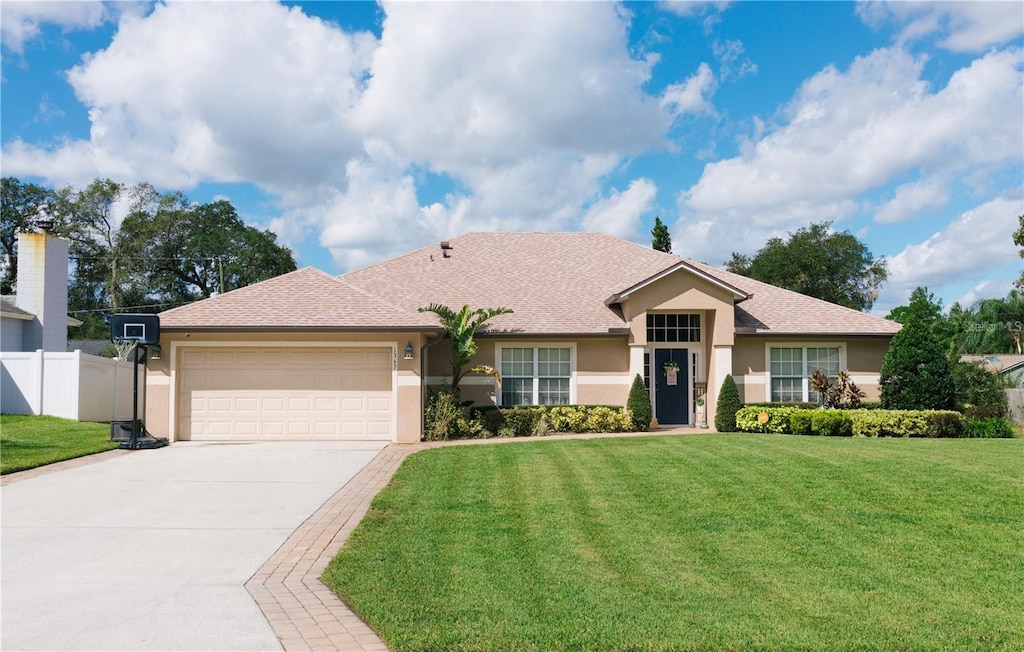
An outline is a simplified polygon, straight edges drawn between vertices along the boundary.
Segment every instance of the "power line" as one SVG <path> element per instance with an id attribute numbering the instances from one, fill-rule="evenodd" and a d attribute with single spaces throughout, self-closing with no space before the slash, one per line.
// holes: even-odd
<path id="1" fill-rule="evenodd" d="M 121 311 L 128 310 L 132 310 L 142 308 L 148 308 L 165 306 L 178 305 L 173 302 L 165 302 L 163 303 L 157 303 L 132 306 L 126 306 L 116 309 Z M 115 308 L 99 308 L 97 309 L 90 309 L 74 310 L 68 311 L 69 314 L 113 312 Z"/>

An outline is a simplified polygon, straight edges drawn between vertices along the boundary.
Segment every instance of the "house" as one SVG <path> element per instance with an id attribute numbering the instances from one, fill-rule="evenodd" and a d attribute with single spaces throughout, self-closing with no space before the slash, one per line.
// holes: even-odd
<path id="1" fill-rule="evenodd" d="M 407 442 L 420 440 L 425 396 L 445 382 L 450 351 L 435 315 L 416 310 L 435 302 L 455 308 L 510 308 L 515 312 L 493 318 L 478 332 L 475 364 L 493 364 L 503 376 L 500 388 L 491 376 L 471 375 L 462 380 L 463 398 L 477 405 L 543 403 L 624 405 L 632 379 L 639 373 L 649 382 L 656 419 L 664 425 L 713 423 L 715 402 L 724 377 L 732 373 L 745 402 L 806 400 L 811 397 L 806 377 L 819 367 L 833 377 L 842 369 L 876 401 L 882 360 L 898 324 L 599 233 L 472 233 L 338 276 L 307 268 L 160 314 L 162 359 L 149 361 L 147 429 L 154 435 L 180 439 L 354 438 Z"/>
<path id="2" fill-rule="evenodd" d="M 90 355 L 78 349 L 68 351 L 67 328 L 83 323 L 67 315 L 68 299 L 69 241 L 43 233 L 18 233 L 18 283 L 16 297 L 0 297 L 0 405 L 6 414 L 48 415 L 84 421 L 106 421 L 131 418 L 135 368 L 131 363 Z"/>
<path id="3" fill-rule="evenodd" d="M 960 355 L 961 362 L 980 362 L 988 370 L 998 374 L 1016 387 L 1024 387 L 1024 355 L 1016 354 L 998 354 L 972 355 Z"/>
<path id="4" fill-rule="evenodd" d="M 0 296 L 0 352 L 23 352 L 41 350 L 55 352 L 65 352 L 67 348 L 67 327 L 80 326 L 82 322 L 67 315 L 68 299 L 68 241 L 43 233 L 18 233 L 18 286 L 16 296 Z"/>

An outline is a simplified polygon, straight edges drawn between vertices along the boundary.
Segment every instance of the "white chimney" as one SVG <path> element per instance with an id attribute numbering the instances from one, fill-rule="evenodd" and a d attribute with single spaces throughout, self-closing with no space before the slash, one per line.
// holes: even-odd
<path id="1" fill-rule="evenodd" d="M 23 329 L 23 349 L 29 351 L 40 349 L 47 351 L 65 352 L 67 347 L 68 271 L 69 241 L 42 233 L 18 233 L 18 262 L 17 303 L 18 307 L 37 316 L 30 322 L 25 322 Z"/>

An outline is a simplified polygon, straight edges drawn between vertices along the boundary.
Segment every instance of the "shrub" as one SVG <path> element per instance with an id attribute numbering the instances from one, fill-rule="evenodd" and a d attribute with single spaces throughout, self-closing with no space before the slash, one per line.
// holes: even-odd
<path id="1" fill-rule="evenodd" d="M 755 432 L 785 434 L 790 434 L 790 420 L 792 415 L 800 409 L 789 407 L 773 407 L 747 406 L 740 409 L 736 414 L 736 425 L 738 430 L 745 432 Z M 768 414 L 768 421 L 762 425 L 758 420 L 758 416 L 762 413 Z"/>
<path id="2" fill-rule="evenodd" d="M 716 404 L 715 427 L 718 432 L 734 432 L 738 430 L 737 413 L 743 406 L 740 400 L 737 386 L 731 374 L 724 378 Z"/>
<path id="3" fill-rule="evenodd" d="M 967 421 L 964 427 L 964 436 L 971 438 L 1010 438 L 1014 437 L 1014 430 L 1010 424 L 1006 419 L 999 417 L 992 417 L 981 419 L 972 419 Z"/>
<path id="4" fill-rule="evenodd" d="M 962 412 L 970 419 L 982 419 L 1007 416 L 1007 397 L 1003 389 L 1004 382 L 998 374 L 985 368 L 980 361 L 966 362 L 959 361 L 952 364 L 953 376 L 955 389 L 956 409 Z"/>
<path id="5" fill-rule="evenodd" d="M 425 411 L 424 438 L 429 441 L 439 441 L 470 437 L 482 436 L 484 428 L 478 421 L 468 419 L 460 404 L 458 392 L 450 390 L 441 390 L 429 400 Z"/>
<path id="6" fill-rule="evenodd" d="M 964 424 L 963 416 L 959 412 L 949 411 L 915 410 L 862 410 L 847 411 L 852 420 L 852 431 L 855 436 L 878 437 L 958 437 L 962 436 Z"/>
<path id="7" fill-rule="evenodd" d="M 822 370 L 818 369 L 808 378 L 810 388 L 819 395 L 822 407 L 833 409 L 837 408 L 850 409 L 858 408 L 865 394 L 851 379 L 847 371 L 841 371 L 833 382 Z"/>
<path id="8" fill-rule="evenodd" d="M 626 407 L 631 419 L 631 430 L 638 432 L 646 432 L 649 428 L 653 416 L 649 392 L 640 374 L 637 374 L 634 379 L 628 397 Z"/>
<path id="9" fill-rule="evenodd" d="M 812 419 L 813 411 L 809 410 L 798 410 L 790 415 L 790 433 L 796 435 L 812 435 Z"/>
<path id="10" fill-rule="evenodd" d="M 813 434 L 827 436 L 851 436 L 853 432 L 852 429 L 852 419 L 847 411 L 833 410 L 817 410 L 812 413 L 811 428 Z"/>
<path id="11" fill-rule="evenodd" d="M 516 437 L 541 436 L 556 432 L 630 432 L 633 428 L 631 415 L 622 408 L 615 406 L 594 406 L 565 405 L 561 406 L 522 406 L 508 407 L 486 406 L 474 409 L 472 422 L 477 423 L 478 431 L 485 436 Z"/>
<path id="12" fill-rule="evenodd" d="M 810 410 L 814 410 L 820 408 L 819 404 L 812 402 L 805 402 L 801 401 L 789 402 L 757 402 L 747 403 L 742 407 L 756 407 L 767 408 L 790 407 Z"/>
<path id="13" fill-rule="evenodd" d="M 909 318 L 892 340 L 884 359 L 880 374 L 881 399 L 883 407 L 887 409 L 919 410 L 928 409 L 951 409 L 954 405 L 954 384 L 949 362 L 942 343 L 938 340 L 929 324 L 922 319 Z"/>

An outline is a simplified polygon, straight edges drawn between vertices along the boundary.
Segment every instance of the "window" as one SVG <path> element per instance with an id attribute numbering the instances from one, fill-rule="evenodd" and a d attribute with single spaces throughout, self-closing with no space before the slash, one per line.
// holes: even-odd
<path id="1" fill-rule="evenodd" d="M 817 393 L 810 391 L 807 379 L 814 371 L 820 369 L 831 378 L 835 378 L 840 370 L 840 347 L 811 347 L 793 346 L 791 347 L 771 347 L 769 355 L 770 365 L 770 401 L 779 402 L 818 401 Z"/>
<path id="2" fill-rule="evenodd" d="M 701 342 L 700 335 L 701 322 L 699 314 L 657 314 L 647 313 L 647 342 Z"/>
<path id="3" fill-rule="evenodd" d="M 571 403 L 572 347 L 501 347 L 500 352 L 500 371 L 502 378 L 501 405 L 565 405 Z"/>

